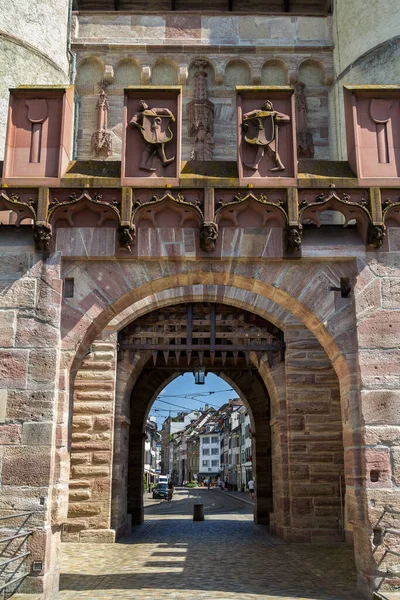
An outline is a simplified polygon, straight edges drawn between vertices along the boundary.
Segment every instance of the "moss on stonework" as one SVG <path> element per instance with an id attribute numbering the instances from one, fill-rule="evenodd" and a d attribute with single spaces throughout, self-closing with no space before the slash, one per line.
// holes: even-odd
<path id="1" fill-rule="evenodd" d="M 74 176 L 93 177 L 112 177 L 121 178 L 121 161 L 90 160 L 88 161 L 72 161 L 69 165 L 66 175 L 66 177 Z"/>
<path id="2" fill-rule="evenodd" d="M 309 159 L 300 159 L 298 163 L 298 168 L 299 178 L 311 176 L 309 177 L 349 178 L 353 179 L 356 177 L 353 173 L 347 161 L 333 161 Z"/>
<path id="3" fill-rule="evenodd" d="M 217 178 L 238 179 L 237 163 L 233 161 L 198 161 L 192 160 L 190 161 L 182 162 L 181 175 L 182 178 L 188 177 Z"/>

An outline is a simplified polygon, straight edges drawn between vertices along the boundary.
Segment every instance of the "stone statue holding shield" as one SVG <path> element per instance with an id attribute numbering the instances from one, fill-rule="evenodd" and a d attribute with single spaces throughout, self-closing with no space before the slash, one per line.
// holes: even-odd
<path id="1" fill-rule="evenodd" d="M 165 152 L 165 145 L 169 143 L 173 138 L 173 134 L 170 128 L 170 124 L 176 120 L 173 114 L 168 108 L 149 108 L 146 102 L 141 101 L 139 107 L 139 112 L 134 115 L 129 124 L 131 126 L 138 128 L 146 143 L 145 149 L 143 150 L 139 168 L 148 171 L 154 171 L 157 169 L 153 165 L 153 159 L 157 156 L 160 160 L 164 168 L 174 161 L 176 157 L 167 158 Z"/>
<path id="2" fill-rule="evenodd" d="M 243 162 L 245 166 L 253 170 L 257 170 L 266 150 L 272 155 L 275 165 L 270 171 L 277 171 L 284 170 L 285 167 L 280 158 L 278 145 L 279 141 L 279 127 L 290 122 L 290 116 L 274 110 L 273 105 L 271 101 L 266 101 L 259 110 L 254 110 L 244 114 L 242 122 L 242 128 L 245 140 L 247 144 L 258 147 L 255 159 L 253 163 Z"/>

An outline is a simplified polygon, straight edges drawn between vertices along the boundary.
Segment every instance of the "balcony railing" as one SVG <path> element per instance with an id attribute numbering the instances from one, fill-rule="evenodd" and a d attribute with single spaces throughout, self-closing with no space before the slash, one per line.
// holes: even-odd
<path id="1" fill-rule="evenodd" d="M 33 532 L 30 530 L 26 530 L 26 526 L 33 512 L 23 512 L 4 516 L 0 516 L 0 521 L 8 521 L 23 518 L 22 522 L 16 527 L 16 533 L 11 533 L 0 539 L 0 597 L 5 598 L 10 598 L 17 590 L 22 582 L 30 574 L 26 570 L 25 563 L 26 559 L 31 553 L 26 550 L 26 542 L 28 538 Z M 11 526 L 6 529 L 15 528 Z M 21 573 L 22 568 L 25 572 Z"/>

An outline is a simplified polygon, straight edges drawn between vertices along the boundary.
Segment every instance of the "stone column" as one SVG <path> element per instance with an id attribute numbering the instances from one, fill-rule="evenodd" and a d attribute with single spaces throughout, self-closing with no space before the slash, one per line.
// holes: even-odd
<path id="1" fill-rule="evenodd" d="M 398 572 L 398 557 L 385 551 L 389 550 L 400 551 L 400 537 L 392 534 L 386 529 L 399 529 L 400 517 L 394 513 L 400 510 L 400 306 L 400 270 L 398 254 L 374 254 L 369 261 L 358 262 L 359 272 L 354 291 L 357 324 L 360 388 L 359 411 L 361 415 L 361 427 L 353 433 L 352 456 L 357 504 L 353 505 L 349 518 L 353 521 L 356 564 L 359 572 L 358 581 L 359 589 L 369 598 L 372 589 L 380 585 L 383 593 L 400 585 L 400 577 L 388 574 L 388 568 Z"/>
<path id="2" fill-rule="evenodd" d="M 18 241 L 18 253 L 2 252 L 0 260 L 0 455 L 1 459 L 0 514 L 5 515 L 27 511 L 34 513 L 25 521 L 24 531 L 33 531 L 23 548 L 32 553 L 14 575 L 21 575 L 27 570 L 32 576 L 27 578 L 23 585 L 23 591 L 41 594 L 41 598 L 48 599 L 53 598 L 58 589 L 59 567 L 58 563 L 62 510 L 58 483 L 60 476 L 60 465 L 55 451 L 57 404 L 57 390 L 60 348 L 60 322 L 61 288 L 59 254 L 44 259 L 42 255 L 35 254 L 31 242 L 31 232 L 20 231 Z M 10 523 L 10 532 L 16 530 L 22 520 L 18 519 Z M 8 249 L 15 244 L 15 238 L 8 240 L 3 238 L 3 242 Z M 35 571 L 31 570 L 35 562 Z"/>
<path id="3" fill-rule="evenodd" d="M 114 415 L 116 376 L 116 335 L 104 341 L 96 340 L 90 348 L 90 352 L 84 360 L 75 378 L 71 444 L 71 464 L 69 490 L 68 520 L 64 527 L 63 540 L 68 541 L 94 542 L 92 541 L 115 542 L 115 532 L 111 527 L 111 503 Z"/>
<path id="4" fill-rule="evenodd" d="M 288 425 L 286 399 L 286 376 L 285 363 L 281 362 L 276 362 L 271 369 L 272 378 L 275 384 L 275 393 L 270 395 L 271 409 L 271 422 L 270 420 L 271 434 L 272 476 L 273 488 L 273 511 L 270 522 L 271 531 L 278 536 L 283 538 L 287 527 L 289 527 L 290 523 L 289 476 L 287 433 Z"/>

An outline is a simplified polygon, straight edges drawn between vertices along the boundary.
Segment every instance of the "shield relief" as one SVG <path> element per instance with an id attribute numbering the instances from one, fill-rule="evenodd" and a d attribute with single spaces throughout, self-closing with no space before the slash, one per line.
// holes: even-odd
<path id="1" fill-rule="evenodd" d="M 274 139 L 275 135 L 273 113 L 269 112 L 265 112 L 264 114 L 256 117 L 251 117 L 244 120 L 243 125 L 245 133 L 245 141 L 251 144 L 261 146 L 269 146 Z"/>
<path id="2" fill-rule="evenodd" d="M 168 115 L 156 115 L 150 110 L 143 111 L 142 134 L 147 143 L 154 144 L 166 143 L 172 140 L 173 134 L 170 128 L 172 117 Z"/>

